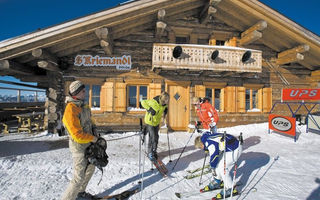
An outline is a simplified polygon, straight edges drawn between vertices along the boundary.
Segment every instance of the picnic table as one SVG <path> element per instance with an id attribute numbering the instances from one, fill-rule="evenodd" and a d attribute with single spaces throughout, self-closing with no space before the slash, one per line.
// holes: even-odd
<path id="1" fill-rule="evenodd" d="M 43 130 L 44 118 L 44 112 L 31 112 L 33 113 L 28 113 L 13 115 L 14 116 L 18 119 L 18 133 L 20 133 L 20 131 L 27 131 L 30 133 L 35 129 L 38 133 L 42 128 Z"/>

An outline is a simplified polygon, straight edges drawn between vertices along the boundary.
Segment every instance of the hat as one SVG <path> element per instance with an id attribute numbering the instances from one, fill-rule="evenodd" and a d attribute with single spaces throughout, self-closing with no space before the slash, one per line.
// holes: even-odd
<path id="1" fill-rule="evenodd" d="M 162 92 L 160 96 L 160 98 L 159 102 L 163 105 L 165 105 L 169 103 L 169 97 L 170 97 L 168 93 L 166 92 Z"/>
<path id="2" fill-rule="evenodd" d="M 74 96 L 78 94 L 81 90 L 85 88 L 85 86 L 82 82 L 77 80 L 78 81 L 74 81 L 70 84 L 69 88 L 69 92 L 71 96 Z"/>

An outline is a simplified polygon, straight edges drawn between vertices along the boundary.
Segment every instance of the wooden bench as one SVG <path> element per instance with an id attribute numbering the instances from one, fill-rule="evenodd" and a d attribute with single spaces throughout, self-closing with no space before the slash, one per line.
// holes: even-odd
<path id="1" fill-rule="evenodd" d="M 35 128 L 36 132 L 38 132 L 44 129 L 44 125 L 43 127 L 44 121 L 43 123 L 44 117 L 44 112 L 32 112 L 34 113 L 29 113 L 14 115 L 18 120 L 18 133 L 25 131 L 29 132 L 30 134 Z"/>
<path id="2" fill-rule="evenodd" d="M 0 123 L 0 127 L 1 133 L 8 134 L 9 133 L 8 126 L 6 123 Z"/>

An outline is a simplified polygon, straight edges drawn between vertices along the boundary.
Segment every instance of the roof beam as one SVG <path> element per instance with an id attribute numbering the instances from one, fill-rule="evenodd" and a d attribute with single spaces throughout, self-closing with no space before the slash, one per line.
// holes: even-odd
<path id="1" fill-rule="evenodd" d="M 304 59 L 304 55 L 299 53 L 292 53 L 294 54 L 289 54 L 286 56 L 281 57 L 276 60 L 276 63 L 277 65 L 281 65 L 295 62 L 302 61 Z"/>
<path id="2" fill-rule="evenodd" d="M 95 33 L 98 38 L 100 41 L 100 45 L 103 49 L 104 51 L 107 55 L 111 55 L 113 52 L 113 41 L 109 33 L 109 29 L 107 28 L 99 28 L 95 30 Z"/>
<path id="3" fill-rule="evenodd" d="M 42 68 L 46 70 L 53 71 L 60 71 L 60 68 L 56 65 L 53 63 L 47 61 L 41 60 L 43 61 L 38 61 L 37 63 L 39 68 Z"/>
<path id="4" fill-rule="evenodd" d="M 281 65 L 294 62 L 298 62 L 304 60 L 304 56 L 302 53 L 309 51 L 310 48 L 309 45 L 303 44 L 301 45 L 300 45 L 291 49 L 284 51 L 280 53 L 278 53 L 278 57 L 276 61 L 276 64 Z"/>
<path id="5" fill-rule="evenodd" d="M 0 60 L 0 70 L 7 70 L 8 72 L 12 72 L 17 74 L 26 75 L 32 75 L 34 74 L 32 70 L 19 63 L 11 61 L 12 60 Z"/>
<path id="6" fill-rule="evenodd" d="M 163 35 L 167 27 L 167 25 L 164 21 L 164 18 L 166 13 L 164 9 L 160 9 L 158 12 L 158 21 L 156 23 L 156 36 L 157 40 L 161 40 L 160 39 Z"/>
<path id="7" fill-rule="evenodd" d="M 210 5 L 209 5 L 205 6 L 205 7 L 200 14 L 199 20 L 201 24 L 206 24 L 209 20 L 209 19 L 213 17 L 213 16 L 217 11 L 217 9 Z"/>
<path id="8" fill-rule="evenodd" d="M 241 39 L 239 41 L 239 45 L 241 46 L 249 44 L 261 38 L 262 38 L 262 33 L 259 31 L 263 31 L 266 27 L 267 29 L 267 22 L 263 20 L 262 20 L 257 23 L 249 28 L 245 31 L 241 33 Z"/>
<path id="9" fill-rule="evenodd" d="M 210 0 L 209 2 L 204 8 L 201 12 L 199 18 L 200 24 L 206 24 L 209 20 L 209 19 L 213 17 L 213 16 L 217 11 L 217 9 L 213 7 L 216 6 L 222 1 L 220 0 Z"/>
<path id="10" fill-rule="evenodd" d="M 291 49 L 283 51 L 284 52 L 278 53 L 278 58 L 284 57 L 291 54 L 299 53 L 303 53 L 309 51 L 310 49 L 309 45 L 305 44 L 301 44 L 303 45 L 300 45 Z"/>

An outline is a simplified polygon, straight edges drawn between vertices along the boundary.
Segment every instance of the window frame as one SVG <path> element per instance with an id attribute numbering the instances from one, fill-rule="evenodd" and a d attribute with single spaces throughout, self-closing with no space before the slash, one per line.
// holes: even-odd
<path id="1" fill-rule="evenodd" d="M 245 87 L 245 112 L 248 113 L 261 113 L 263 112 L 262 105 L 259 105 L 263 98 L 262 89 L 263 89 L 263 85 L 261 84 L 244 84 L 243 87 Z M 256 90 L 256 108 L 253 108 L 253 90 Z M 250 91 L 249 96 L 249 109 L 247 109 L 246 104 L 247 99 L 246 97 L 246 93 L 248 89 Z"/>
<path id="2" fill-rule="evenodd" d="M 140 88 L 141 86 L 145 86 L 147 90 L 146 100 L 147 98 L 148 100 L 149 90 L 149 85 L 147 84 L 137 84 L 131 83 L 133 84 L 127 84 L 126 88 L 127 90 L 126 95 L 127 111 L 128 112 L 132 113 L 133 112 L 144 112 L 145 110 L 146 109 L 142 108 L 139 107 L 140 103 L 139 99 L 140 95 Z M 136 107 L 134 108 L 129 106 L 129 102 L 130 96 L 129 91 L 129 87 L 131 87 L 134 86 L 136 87 Z M 133 108 L 135 110 L 133 110 L 129 108 Z"/>

